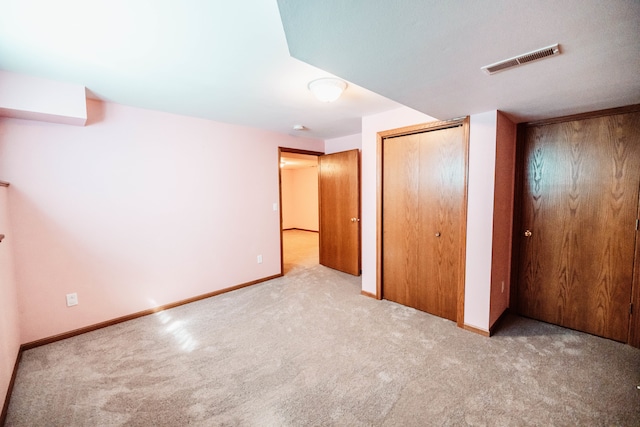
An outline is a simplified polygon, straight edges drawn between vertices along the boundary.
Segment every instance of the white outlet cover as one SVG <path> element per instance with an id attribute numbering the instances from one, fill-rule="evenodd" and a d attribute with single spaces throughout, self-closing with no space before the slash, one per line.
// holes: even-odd
<path id="1" fill-rule="evenodd" d="M 77 293 L 70 293 L 72 294 L 67 294 L 66 297 L 67 306 L 69 307 L 73 306 L 78 305 L 78 298 Z"/>

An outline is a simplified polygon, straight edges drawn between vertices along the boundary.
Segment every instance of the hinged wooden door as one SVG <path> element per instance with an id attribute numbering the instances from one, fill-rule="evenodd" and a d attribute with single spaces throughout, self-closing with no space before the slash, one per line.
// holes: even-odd
<path id="1" fill-rule="evenodd" d="M 360 275 L 361 264 L 360 247 L 360 172 L 359 149 L 319 156 L 318 176 L 319 180 L 319 260 L 320 264 L 354 275 Z"/>
<path id="2" fill-rule="evenodd" d="M 517 301 L 519 314 L 616 340 L 626 342 L 629 330 L 629 309 L 632 288 L 640 174 L 640 113 L 628 113 L 586 119 L 530 126 L 525 128 L 524 143 L 524 171 L 522 194 L 522 221 Z"/>

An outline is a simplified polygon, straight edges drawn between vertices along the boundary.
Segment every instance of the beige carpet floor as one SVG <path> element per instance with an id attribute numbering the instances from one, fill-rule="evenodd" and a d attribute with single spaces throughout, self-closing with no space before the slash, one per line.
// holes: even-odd
<path id="1" fill-rule="evenodd" d="M 489 339 L 457 328 L 454 323 L 386 301 L 378 301 L 360 295 L 360 278 L 334 271 L 309 260 L 298 264 L 291 262 L 284 277 L 24 352 L 8 413 L 8 426 L 482 426 L 640 426 L 640 350 L 623 344 L 520 317 L 510 316 L 498 334 Z"/>

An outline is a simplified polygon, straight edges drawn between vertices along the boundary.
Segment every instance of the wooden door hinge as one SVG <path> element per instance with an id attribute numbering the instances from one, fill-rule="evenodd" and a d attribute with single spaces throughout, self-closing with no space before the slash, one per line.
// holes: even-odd
<path id="1" fill-rule="evenodd" d="M 636 219 L 635 231 L 636 230 L 637 232 L 640 228 L 640 219 Z"/>
<path id="2" fill-rule="evenodd" d="M 633 313 L 633 303 L 630 303 L 629 306 L 629 315 L 632 315 Z"/>

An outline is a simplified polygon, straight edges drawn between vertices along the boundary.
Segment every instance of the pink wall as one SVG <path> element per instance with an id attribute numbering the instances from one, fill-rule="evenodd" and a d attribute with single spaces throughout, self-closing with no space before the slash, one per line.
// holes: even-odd
<path id="1" fill-rule="evenodd" d="M 294 193 L 294 169 L 281 169 L 281 190 L 282 228 L 285 229 L 295 228 L 295 211 L 296 207 Z"/>
<path id="2" fill-rule="evenodd" d="M 342 137 L 330 139 L 325 140 L 325 153 L 328 154 L 346 151 L 354 149 L 362 149 L 362 134 L 355 134 Z"/>
<path id="3" fill-rule="evenodd" d="M 496 154 L 496 125 L 497 115 L 496 111 L 473 115 L 470 119 L 468 187 L 467 208 L 467 236 L 466 255 L 464 324 L 489 332 L 489 317 L 492 261 L 492 248 Z"/>
<path id="4" fill-rule="evenodd" d="M 14 119 L 0 119 L 0 167 L 4 179 L 11 181 L 10 212 L 13 228 L 22 343 L 28 342 L 132 313 L 280 273 L 279 212 L 273 210 L 273 204 L 278 201 L 278 146 L 320 151 L 324 150 L 324 141 L 292 137 L 288 135 L 89 100 L 90 123 L 86 128 Z M 65 293 L 78 292 L 79 305 L 66 308 Z M 257 265 L 256 256 L 262 254 L 264 263 Z"/>
<path id="5" fill-rule="evenodd" d="M 307 168 L 289 169 L 282 169 L 282 194 L 283 216 L 283 229 L 295 228 L 314 231 L 318 231 L 319 227 L 318 192 L 318 175 L 316 167 L 305 167 Z"/>
<path id="6" fill-rule="evenodd" d="M 514 124 L 500 112 L 492 111 L 471 116 L 469 158 L 467 241 L 467 255 L 465 294 L 465 324 L 488 332 L 508 306 L 509 300 L 511 261 L 511 245 L 513 210 L 513 195 L 515 160 L 515 145 L 516 129 Z"/>
<path id="7" fill-rule="evenodd" d="M 8 387 L 17 357 L 20 344 L 20 333 L 18 313 L 17 285 L 15 280 L 12 251 L 13 239 L 13 234 L 8 217 L 8 195 L 10 188 L 0 186 L 0 234 L 5 234 L 5 238 L 0 244 L 0 406 L 4 403 Z"/>
<path id="8" fill-rule="evenodd" d="M 319 227 L 318 189 L 318 171 L 317 167 L 304 168 L 296 169 L 294 173 L 295 179 L 294 195 L 296 202 L 296 228 L 318 231 Z"/>

